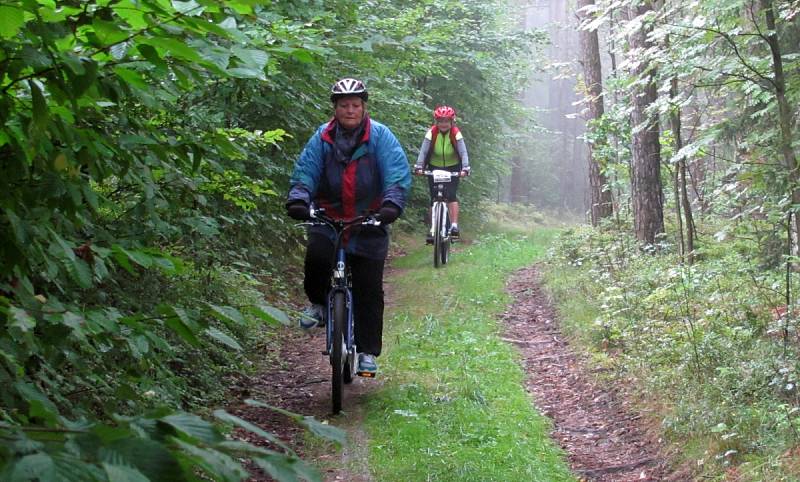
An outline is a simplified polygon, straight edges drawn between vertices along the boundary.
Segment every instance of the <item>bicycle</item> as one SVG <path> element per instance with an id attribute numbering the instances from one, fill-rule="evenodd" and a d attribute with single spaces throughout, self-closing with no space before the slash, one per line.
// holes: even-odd
<path id="1" fill-rule="evenodd" d="M 373 373 L 356 373 L 356 347 L 354 341 L 354 327 L 352 289 L 352 283 L 346 253 L 341 241 L 343 233 L 348 229 L 357 225 L 370 225 L 377 226 L 381 223 L 372 215 L 360 216 L 347 220 L 336 219 L 326 216 L 324 209 L 311 208 L 311 221 L 305 224 L 330 226 L 335 232 L 335 261 L 331 277 L 331 286 L 326 299 L 326 348 L 323 354 L 329 356 L 332 369 L 331 388 L 331 395 L 333 414 L 338 414 L 341 410 L 342 405 L 343 385 L 351 383 L 354 375 L 374 377 Z"/>
<path id="2" fill-rule="evenodd" d="M 458 172 L 452 172 L 444 170 L 425 170 L 420 174 L 432 177 L 434 182 L 434 188 L 436 191 L 431 209 L 431 231 L 433 234 L 434 258 L 434 265 L 437 269 L 440 265 L 448 264 L 450 246 L 453 241 L 450 235 L 450 221 L 448 205 L 448 201 L 444 195 L 445 183 L 451 182 L 451 178 L 460 176 Z"/>

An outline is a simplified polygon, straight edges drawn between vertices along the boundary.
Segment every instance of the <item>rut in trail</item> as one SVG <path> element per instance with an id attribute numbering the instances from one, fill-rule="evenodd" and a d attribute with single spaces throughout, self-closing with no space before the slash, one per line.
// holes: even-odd
<path id="1" fill-rule="evenodd" d="M 567 453 L 572 471 L 583 480 L 607 482 L 691 480 L 691 474 L 671 469 L 666 450 L 654 430 L 648 431 L 646 420 L 632 409 L 621 392 L 611 387 L 599 385 L 590 374 L 590 370 L 573 352 L 559 329 L 557 315 L 539 284 L 539 275 L 535 266 L 518 271 L 508 282 L 507 291 L 516 299 L 502 317 L 506 341 L 515 345 L 518 349 L 526 376 L 526 388 L 532 395 L 539 411 L 553 420 L 554 428 L 552 436 Z"/>

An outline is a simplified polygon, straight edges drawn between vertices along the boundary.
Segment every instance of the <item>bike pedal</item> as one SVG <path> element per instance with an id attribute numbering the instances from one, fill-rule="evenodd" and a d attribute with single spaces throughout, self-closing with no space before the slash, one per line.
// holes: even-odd
<path id="1" fill-rule="evenodd" d="M 366 372 L 362 371 L 362 372 L 357 371 L 356 374 L 361 377 L 368 378 L 374 378 L 376 377 L 376 373 L 374 372 Z"/>

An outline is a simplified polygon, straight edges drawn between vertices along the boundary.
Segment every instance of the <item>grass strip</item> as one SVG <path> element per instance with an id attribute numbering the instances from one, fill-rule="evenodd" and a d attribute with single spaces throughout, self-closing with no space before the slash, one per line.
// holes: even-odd
<path id="1" fill-rule="evenodd" d="M 541 256 L 554 231 L 542 229 L 532 233 L 509 232 L 486 235 L 472 245 L 461 245 L 445 268 L 433 269 L 431 248 L 417 245 L 393 264 L 396 271 L 392 279 L 395 305 L 386 324 L 384 356 L 380 358 L 384 386 L 368 402 L 365 425 L 371 441 L 370 464 L 375 480 L 388 481 L 492 481 L 575 481 L 567 468 L 563 453 L 549 438 L 550 422 L 537 412 L 523 386 L 523 373 L 514 349 L 500 339 L 497 317 L 511 301 L 504 289 L 505 280 L 513 270 L 529 265 Z"/>

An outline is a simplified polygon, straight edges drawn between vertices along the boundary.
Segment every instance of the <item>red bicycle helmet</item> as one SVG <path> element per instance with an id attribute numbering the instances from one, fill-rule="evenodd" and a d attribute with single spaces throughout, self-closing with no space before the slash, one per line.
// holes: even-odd
<path id="1" fill-rule="evenodd" d="M 444 105 L 438 107 L 434 110 L 433 115 L 435 119 L 444 118 L 450 118 L 451 120 L 455 120 L 456 114 L 455 110 L 451 107 Z"/>

